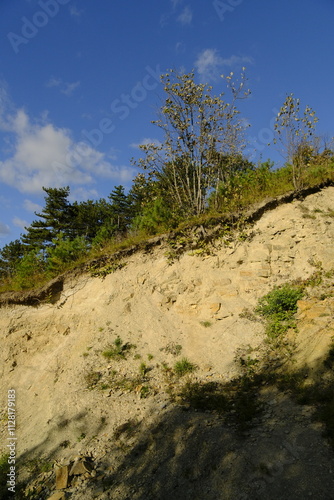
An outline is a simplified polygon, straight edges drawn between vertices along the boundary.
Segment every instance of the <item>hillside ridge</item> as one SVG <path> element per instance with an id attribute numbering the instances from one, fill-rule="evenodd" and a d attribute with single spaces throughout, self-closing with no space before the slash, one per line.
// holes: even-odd
<path id="1" fill-rule="evenodd" d="M 55 303 L 59 298 L 66 279 L 71 279 L 75 276 L 86 272 L 89 268 L 97 269 L 108 263 L 116 261 L 130 256 L 134 253 L 142 251 L 147 252 L 165 243 L 174 239 L 180 232 L 176 230 L 150 238 L 142 242 L 124 249 L 119 250 L 111 255 L 102 255 L 101 257 L 92 259 L 73 270 L 67 271 L 52 279 L 42 286 L 32 290 L 13 292 L 15 291 L 0 292 L 0 307 L 4 305 L 13 305 L 17 304 L 35 306 L 45 301 Z M 308 187 L 299 191 L 292 191 L 275 198 L 272 198 L 256 204 L 243 213 L 231 214 L 224 216 L 213 216 L 209 218 L 209 226 L 215 225 L 214 231 L 210 230 L 201 237 L 212 242 L 215 238 L 219 238 L 221 225 L 228 225 L 233 229 L 242 218 L 244 224 L 253 224 L 257 221 L 267 212 L 275 209 L 282 204 L 290 203 L 297 199 L 301 200 L 310 195 L 318 192 L 326 188 L 334 185 L 334 181 L 331 178 L 316 185 Z M 189 226 L 186 225 L 183 231 L 188 231 L 207 224 L 202 222 Z"/>

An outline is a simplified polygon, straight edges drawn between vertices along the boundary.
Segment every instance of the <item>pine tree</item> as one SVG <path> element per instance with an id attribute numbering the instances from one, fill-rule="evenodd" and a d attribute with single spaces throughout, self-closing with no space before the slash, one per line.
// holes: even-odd
<path id="1" fill-rule="evenodd" d="M 118 185 L 114 189 L 108 197 L 111 202 L 110 212 L 111 216 L 110 222 L 113 229 L 117 234 L 122 234 L 126 233 L 130 223 L 131 219 L 131 202 L 128 196 L 125 194 L 123 185 Z"/>
<path id="2" fill-rule="evenodd" d="M 111 217 L 111 206 L 104 198 L 97 201 L 89 200 L 80 203 L 74 202 L 72 207 L 74 212 L 74 229 L 75 235 L 84 237 L 88 243 L 91 243 L 101 228 L 106 224 L 107 224 Z"/>
<path id="3" fill-rule="evenodd" d="M 160 184 L 155 180 L 153 180 L 148 176 L 140 172 L 134 179 L 130 190 L 128 196 L 128 201 L 129 199 L 131 217 L 135 217 L 141 214 L 147 206 L 152 204 L 157 197 L 161 197 L 162 193 L 161 194 Z"/>
<path id="4" fill-rule="evenodd" d="M 14 274 L 17 265 L 24 255 L 25 248 L 21 241 L 18 239 L 12 242 L 11 242 L 3 247 L 0 252 L 0 276 L 5 278 L 6 277 L 12 277 Z"/>
<path id="5" fill-rule="evenodd" d="M 28 228 L 25 228 L 27 233 L 22 236 L 22 241 L 29 250 L 44 249 L 51 245 L 54 239 L 60 231 L 67 237 L 74 236 L 74 216 L 72 205 L 69 203 L 68 198 L 70 191 L 69 186 L 62 188 L 43 188 L 47 196 L 45 196 L 45 206 L 40 213 L 34 213 L 41 220 L 34 220 Z"/>

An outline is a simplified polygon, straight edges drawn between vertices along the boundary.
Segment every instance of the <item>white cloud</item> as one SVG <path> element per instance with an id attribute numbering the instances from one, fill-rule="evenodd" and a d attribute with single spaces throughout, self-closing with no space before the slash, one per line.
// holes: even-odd
<path id="1" fill-rule="evenodd" d="M 192 11 L 189 6 L 186 6 L 183 10 L 181 14 L 178 16 L 177 21 L 181 23 L 183 25 L 187 25 L 191 24 L 192 18 L 193 16 Z"/>
<path id="2" fill-rule="evenodd" d="M 14 225 L 24 230 L 25 228 L 29 226 L 29 223 L 26 221 L 16 216 L 15 216 L 12 221 Z"/>
<path id="3" fill-rule="evenodd" d="M 54 87 L 58 87 L 61 93 L 62 93 L 67 96 L 71 96 L 75 90 L 76 88 L 80 86 L 80 81 L 72 82 L 65 82 L 60 78 L 51 77 L 49 81 L 45 85 L 50 88 Z"/>
<path id="4" fill-rule="evenodd" d="M 233 55 L 228 58 L 222 58 L 218 53 L 217 49 L 205 49 L 199 53 L 197 60 L 195 62 L 195 66 L 201 78 L 207 82 L 217 80 L 220 74 L 224 67 L 233 67 L 242 66 L 248 63 L 252 63 L 252 58 L 245 56 L 239 56 Z"/>
<path id="5" fill-rule="evenodd" d="M 124 166 L 120 166 L 116 168 L 115 168 L 112 173 L 111 178 L 121 184 L 129 184 L 138 173 L 138 169 L 130 167 Z"/>
<path id="6" fill-rule="evenodd" d="M 153 144 L 157 146 L 161 146 L 161 142 L 157 139 L 148 138 L 144 138 L 138 143 L 132 143 L 131 142 L 130 147 L 136 149 L 140 149 L 141 144 L 142 145 L 146 145 Z"/>
<path id="7" fill-rule="evenodd" d="M 26 211 L 34 213 L 36 212 L 40 212 L 41 211 L 43 207 L 40 205 L 31 201 L 32 200 L 25 199 L 23 203 L 23 206 Z"/>
<path id="8" fill-rule="evenodd" d="M 226 59 L 222 59 L 223 65 L 226 66 L 231 67 L 242 66 L 246 64 L 253 64 L 253 60 L 251 57 L 245 56 L 239 56 L 233 55 Z"/>
<path id="9" fill-rule="evenodd" d="M 71 191 L 69 198 L 70 201 L 82 201 L 90 199 L 94 199 L 98 197 L 98 192 L 94 189 L 87 189 L 84 187 L 78 187 Z"/>
<path id="10" fill-rule="evenodd" d="M 2 235 L 6 235 L 10 234 L 10 229 L 8 225 L 1 222 L 0 223 L 0 236 Z"/>
<path id="11" fill-rule="evenodd" d="M 214 80 L 218 77 L 219 73 L 219 69 L 223 66 L 223 59 L 219 55 L 217 49 L 205 49 L 199 54 L 197 59 L 195 62 L 195 66 L 200 76 L 209 81 Z"/>
<path id="12" fill-rule="evenodd" d="M 69 130 L 62 128 L 57 128 L 52 124 L 40 124 L 32 123 L 25 110 L 18 110 L 15 115 L 7 118 L 3 128 L 13 136 L 13 150 L 8 158 L 0 163 L 0 181 L 15 188 L 24 193 L 41 193 L 43 187 L 60 187 L 66 185 L 76 186 L 94 184 L 97 177 L 112 179 L 116 182 L 132 180 L 132 168 L 115 166 L 108 161 L 105 154 L 96 150 L 87 142 L 75 142 L 72 138 Z"/>

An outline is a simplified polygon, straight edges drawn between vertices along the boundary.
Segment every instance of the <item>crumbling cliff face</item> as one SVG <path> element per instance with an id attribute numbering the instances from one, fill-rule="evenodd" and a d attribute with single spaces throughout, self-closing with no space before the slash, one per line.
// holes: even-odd
<path id="1" fill-rule="evenodd" d="M 127 256 L 117 270 L 103 277 L 93 277 L 88 271 L 55 283 L 52 297 L 45 296 L 40 303 L 2 304 L 0 309 L 2 422 L 1 434 L 2 452 L 6 451 L 8 390 L 15 389 L 16 405 L 17 468 L 22 480 L 40 477 L 43 484 L 31 483 L 36 498 L 49 498 L 57 485 L 59 498 L 70 492 L 73 498 L 157 499 L 280 498 L 331 498 L 334 458 L 321 433 L 321 425 L 311 421 L 312 409 L 298 406 L 286 394 L 264 384 L 260 392 L 261 404 L 266 406 L 262 419 L 240 439 L 235 436 L 236 427 L 214 410 L 205 413 L 181 406 L 183 400 L 174 396 L 185 377 L 173 378 L 172 367 L 184 357 L 197 369 L 187 376 L 191 382 L 226 384 L 240 375 L 240 358 L 247 362 L 248 352 L 259 361 L 265 349 L 264 325 L 252 314 L 259 298 L 277 286 L 293 280 L 303 281 L 321 271 L 327 278 L 325 291 L 316 287 L 298 303 L 298 331 L 290 334 L 295 366 L 309 366 L 315 373 L 332 345 L 334 301 L 330 281 L 331 271 L 334 267 L 334 187 L 328 187 L 301 199 L 270 209 L 240 233 L 219 238 L 200 251 L 189 251 L 172 261 L 166 244 Z M 37 467 L 44 463 L 56 464 L 69 477 L 59 486 L 53 469 L 44 473 Z M 74 463 L 86 463 L 78 474 L 69 474 Z"/>

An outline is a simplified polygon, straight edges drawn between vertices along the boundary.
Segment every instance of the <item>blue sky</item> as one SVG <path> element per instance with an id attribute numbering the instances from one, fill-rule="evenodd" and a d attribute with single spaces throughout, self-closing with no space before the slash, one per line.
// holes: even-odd
<path id="1" fill-rule="evenodd" d="M 334 4 L 333 0 L 155 0 L 139 2 L 132 0 L 1 0 L 0 8 L 0 247 L 18 237 L 35 218 L 34 212 L 43 205 L 43 187 L 71 186 L 71 200 L 97 199 L 108 196 L 115 185 L 123 184 L 128 189 L 136 172 L 129 159 L 139 155 L 138 144 L 160 138 L 159 131 L 151 122 L 161 104 L 163 95 L 158 76 L 172 68 L 184 71 L 195 69 L 198 81 L 210 83 L 218 95 L 224 88 L 220 75 L 233 71 L 237 74 L 245 65 L 252 94 L 240 107 L 243 116 L 251 126 L 247 131 L 248 143 L 247 152 L 252 159 L 272 158 L 279 166 L 283 161 L 274 147 L 268 148 L 266 143 L 272 139 L 273 118 L 290 92 L 301 99 L 302 107 L 313 106 L 319 121 L 317 132 L 323 136 L 333 137 L 334 71 Z"/>

